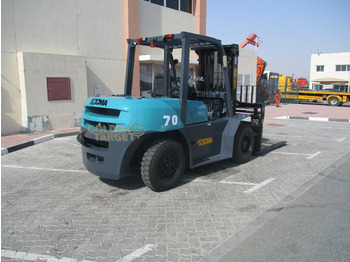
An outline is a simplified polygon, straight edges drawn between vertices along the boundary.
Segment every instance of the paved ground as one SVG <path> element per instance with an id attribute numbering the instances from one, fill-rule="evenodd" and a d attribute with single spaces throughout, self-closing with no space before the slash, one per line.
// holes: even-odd
<path id="1" fill-rule="evenodd" d="M 317 183 L 294 202 L 282 207 L 284 209 L 266 223 L 266 224 L 229 251 L 218 261 L 223 262 L 242 261 L 240 262 L 269 261 L 350 261 L 350 240 L 349 236 L 350 230 L 350 175 L 350 153 L 335 163 L 336 168 L 330 168 L 329 172 L 322 173 L 314 179 Z M 273 209 L 268 211 L 273 214 Z"/>
<path id="2" fill-rule="evenodd" d="M 54 258 L 66 258 L 60 261 L 194 261 L 201 260 L 277 203 L 349 152 L 350 139 L 349 132 L 350 128 L 349 123 L 297 120 L 288 120 L 266 119 L 264 129 L 264 144 L 268 146 L 286 140 L 288 145 L 263 156 L 257 157 L 242 165 L 235 165 L 228 161 L 224 161 L 187 172 L 180 186 L 167 192 L 156 193 L 144 186 L 141 179 L 137 177 L 117 182 L 102 180 L 86 171 L 81 162 L 80 147 L 74 137 L 58 138 L 2 156 L 2 261 L 55 261 Z"/>
<path id="3" fill-rule="evenodd" d="M 278 118 L 287 119 L 291 118 L 298 119 L 308 119 L 316 121 L 327 121 L 350 122 L 350 102 L 337 107 L 330 106 L 325 102 L 319 102 L 317 103 L 312 103 L 292 104 L 282 103 L 280 107 L 276 107 L 273 105 L 266 106 L 266 118 Z M 3 135 L 1 137 L 1 141 L 2 155 L 52 139 L 56 136 L 79 132 L 79 128 L 63 128 L 46 132 L 28 133 L 19 133 Z"/>
<path id="4" fill-rule="evenodd" d="M 335 121 L 342 121 L 349 122 L 350 118 L 350 103 L 343 104 L 342 106 L 330 106 L 325 102 L 311 103 L 301 102 L 298 104 L 286 103 L 282 103 L 280 107 L 276 107 L 272 105 L 266 107 L 266 118 L 285 117 L 289 117 L 297 119 L 302 119 L 311 118 L 311 120 L 320 121 L 328 121 L 326 120 Z"/>

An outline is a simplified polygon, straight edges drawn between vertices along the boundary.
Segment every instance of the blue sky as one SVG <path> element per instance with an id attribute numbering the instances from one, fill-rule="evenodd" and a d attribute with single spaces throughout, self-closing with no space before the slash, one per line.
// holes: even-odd
<path id="1" fill-rule="evenodd" d="M 250 33 L 256 33 L 264 41 L 258 49 L 258 55 L 267 62 L 267 70 L 294 77 L 309 77 L 311 54 L 319 52 L 325 53 L 340 52 L 350 52 L 350 0 L 239 0 L 207 0 L 207 35 L 221 39 L 223 44 L 243 42 Z M 249 45 L 244 48 L 255 49 Z"/>

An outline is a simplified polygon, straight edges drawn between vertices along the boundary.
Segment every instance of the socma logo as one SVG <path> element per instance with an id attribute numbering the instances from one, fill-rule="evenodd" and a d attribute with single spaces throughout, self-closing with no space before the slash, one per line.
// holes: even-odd
<path id="1" fill-rule="evenodd" d="M 213 143 L 213 137 L 208 137 L 210 138 L 199 139 L 197 142 L 197 143 L 199 147 L 202 146 Z"/>
<path id="2" fill-rule="evenodd" d="M 102 99 L 92 99 L 90 103 L 90 105 L 96 105 L 107 106 L 108 100 Z"/>

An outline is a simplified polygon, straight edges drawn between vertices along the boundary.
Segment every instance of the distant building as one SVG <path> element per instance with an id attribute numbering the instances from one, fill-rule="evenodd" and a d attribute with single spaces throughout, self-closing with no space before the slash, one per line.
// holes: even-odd
<path id="1" fill-rule="evenodd" d="M 349 92 L 350 78 L 350 52 L 340 52 L 338 53 L 319 53 L 311 55 L 310 80 L 310 88 L 316 90 L 333 89 L 346 92 Z"/>

